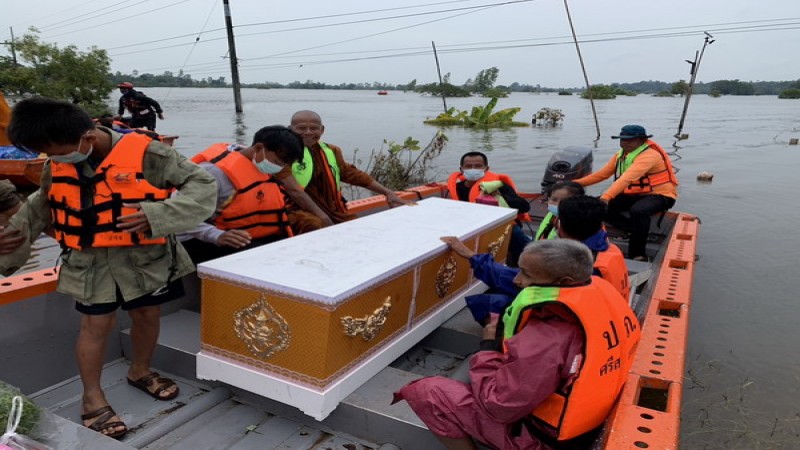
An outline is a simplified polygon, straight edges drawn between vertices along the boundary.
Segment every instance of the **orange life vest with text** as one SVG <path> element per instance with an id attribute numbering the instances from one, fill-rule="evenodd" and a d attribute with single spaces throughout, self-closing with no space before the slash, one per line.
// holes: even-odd
<path id="1" fill-rule="evenodd" d="M 480 183 L 485 182 L 499 181 L 517 191 L 515 184 L 509 175 L 496 173 L 490 171 L 486 171 L 483 177 L 476 181 L 470 189 L 468 200 L 470 202 L 475 203 L 477 198 L 482 194 L 480 187 Z M 456 200 L 460 200 L 457 189 L 456 184 L 466 180 L 462 172 L 455 172 L 450 175 L 447 182 L 447 186 L 450 198 Z M 528 222 L 531 221 L 529 213 L 521 213 L 517 215 L 517 220 Z"/>
<path id="2" fill-rule="evenodd" d="M 669 183 L 673 183 L 676 187 L 679 184 L 675 175 L 671 160 L 662 147 L 654 141 L 647 140 L 648 147 L 642 151 L 653 150 L 658 151 L 664 162 L 665 169 L 648 173 L 634 182 L 630 184 L 624 189 L 623 194 L 634 195 L 647 194 L 653 192 L 653 187 Z M 617 160 L 615 174 L 615 180 L 619 178 L 626 168 L 624 162 L 625 158 L 620 150 L 617 156 Z"/>
<path id="3" fill-rule="evenodd" d="M 548 426 L 554 430 L 557 440 L 568 440 L 593 430 L 600 426 L 609 414 L 628 376 L 640 337 L 640 325 L 632 309 L 611 284 L 597 277 L 593 277 L 589 285 L 569 287 L 530 287 L 522 290 L 503 315 L 505 340 L 512 337 L 528 324 L 532 310 L 553 302 L 566 306 L 577 317 L 584 332 L 585 344 L 581 362 L 575 377 L 534 408 L 527 420 Z"/>
<path id="4" fill-rule="evenodd" d="M 255 240 L 273 235 L 282 234 L 286 236 L 292 236 L 287 217 L 284 193 L 273 177 L 259 171 L 251 161 L 236 151 L 230 151 L 226 143 L 217 143 L 192 158 L 195 163 L 207 162 L 215 165 L 230 179 L 236 191 L 232 201 L 222 209 L 214 220 L 214 225 L 218 228 L 224 230 L 238 229 L 247 231 Z"/>
<path id="5" fill-rule="evenodd" d="M 143 233 L 132 233 L 117 229 L 118 218 L 139 211 L 132 208 L 124 208 L 122 203 L 137 203 L 151 201 L 162 201 L 169 197 L 170 190 L 156 187 L 143 178 L 143 160 L 146 150 L 152 139 L 142 134 L 132 133 L 122 137 L 96 170 L 92 178 L 79 177 L 78 168 L 73 164 L 50 161 L 52 176 L 52 185 L 48 193 L 55 238 L 64 247 L 78 250 L 90 247 L 111 247 L 166 244 L 166 238 L 149 238 Z"/>

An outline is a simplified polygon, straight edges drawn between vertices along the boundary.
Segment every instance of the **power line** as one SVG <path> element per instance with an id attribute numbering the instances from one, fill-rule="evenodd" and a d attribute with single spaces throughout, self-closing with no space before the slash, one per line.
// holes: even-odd
<path id="1" fill-rule="evenodd" d="M 185 3 L 192 0 L 182 0 L 173 3 L 156 8 L 146 11 L 141 12 L 134 16 L 129 16 L 117 19 L 113 21 L 100 24 L 94 25 L 76 30 L 66 32 L 53 35 L 46 36 L 47 38 L 51 38 L 65 35 L 87 30 L 91 29 L 93 30 L 99 27 L 111 25 L 116 25 L 120 22 L 131 19 L 137 19 L 145 14 L 154 12 L 175 6 L 180 4 Z"/>
<path id="2" fill-rule="evenodd" d="M 269 64 L 262 64 L 251 66 L 244 65 L 242 71 L 255 70 L 267 68 L 286 68 L 310 65 L 316 65 L 359 61 L 418 56 L 430 56 L 431 50 L 421 50 L 416 52 L 410 52 L 387 55 L 380 55 L 355 58 L 345 58 L 332 60 L 306 61 L 301 61 L 290 63 L 285 62 Z M 574 45 L 572 41 L 565 40 L 560 42 L 484 47 L 476 47 L 454 48 L 440 51 L 440 53 L 459 53 L 502 50 L 561 45 Z M 681 32 L 611 38 L 604 38 L 588 40 L 580 40 L 579 43 L 591 43 L 616 42 L 630 40 L 689 37 L 696 35 L 702 31 Z M 795 30 L 800 29 L 800 26 L 790 26 L 786 24 L 772 25 L 779 28 L 764 28 L 738 27 L 722 31 L 714 31 L 714 34 L 732 34 L 758 32 Z M 203 73 L 210 74 L 218 73 L 217 71 Z M 799 22 L 791 25 L 800 25 Z"/>
<path id="3" fill-rule="evenodd" d="M 485 4 L 473 6 L 408 14 L 375 18 L 332 23 L 328 24 L 315 25 L 314 28 L 324 28 L 337 26 L 358 24 L 412 17 L 434 14 L 440 14 L 449 12 L 469 10 L 481 10 L 492 7 L 499 6 L 504 6 L 512 4 L 531 2 L 535 0 L 509 0 L 504 2 Z M 238 34 L 236 38 L 268 34 L 307 30 L 307 26 L 301 27 L 252 33 Z M 192 43 L 182 43 L 142 50 L 114 54 L 111 56 L 119 56 L 131 54 L 141 53 L 190 45 Z M 220 37 L 204 40 L 203 42 L 209 42 L 226 39 L 226 37 Z M 233 28 L 239 28 L 238 26 Z"/>
<path id="4" fill-rule="evenodd" d="M 364 11 L 360 11 L 319 16 L 281 20 L 268 22 L 243 24 L 234 26 L 234 29 L 269 24 L 274 24 L 314 20 L 354 15 L 360 15 L 397 10 L 414 9 L 423 7 L 436 6 L 445 4 L 469 2 L 474 0 L 452 0 L 448 1 L 399 7 Z M 153 40 L 107 48 L 106 50 L 112 50 L 161 42 L 195 35 L 196 33 L 190 33 Z M 224 27 L 208 30 L 209 33 L 226 29 Z"/>
<path id="5" fill-rule="evenodd" d="M 51 13 L 44 16 L 36 17 L 38 18 L 28 20 L 27 22 L 31 27 L 30 23 L 34 22 L 54 16 L 59 15 L 65 12 L 70 11 L 74 11 L 79 8 L 88 4 L 97 2 L 98 1 L 105 1 L 103 0 L 90 0 L 85 2 L 78 5 Z M 19 26 L 24 25 L 21 23 L 17 23 L 12 26 Z"/>
<path id="6" fill-rule="evenodd" d="M 408 29 L 458 17 L 465 15 L 483 11 L 496 6 L 487 6 L 480 9 L 466 12 L 428 21 L 393 29 L 371 34 L 359 36 L 357 37 L 306 48 L 302 49 L 298 49 L 266 56 L 253 58 L 244 59 L 247 61 L 270 58 L 271 57 L 280 56 L 292 53 L 326 47 L 339 44 L 377 36 L 394 32 Z M 520 0 L 523 1 L 533 1 L 531 0 Z"/>
<path id="7" fill-rule="evenodd" d="M 722 29 L 712 28 L 720 26 L 796 20 L 800 20 L 800 18 L 788 18 L 784 19 L 768 19 L 749 21 L 729 22 L 710 24 L 689 25 L 676 27 L 666 27 L 620 31 L 596 33 L 590 33 L 579 35 L 583 39 L 594 36 L 622 35 L 626 34 L 685 29 L 694 29 L 686 32 L 692 33 L 710 29 L 718 32 Z M 370 53 L 416 50 L 427 50 L 428 46 L 419 46 L 415 47 L 410 47 L 368 50 L 297 55 L 299 54 L 291 54 L 271 57 L 278 58 L 300 58 Z M 439 45 L 440 50 L 454 47 L 461 48 L 465 46 L 484 45 L 508 43 L 538 41 L 569 38 L 569 35 L 509 40 L 487 41 L 455 44 Z M 217 66 L 225 63 L 213 62 L 205 62 L 186 66 L 188 67 L 199 66 Z M 144 69 L 144 71 L 161 70 L 172 70 L 175 66 Z M 790 23 L 772 25 L 770 26 L 791 25 Z M 516 48 L 508 46 L 509 47 L 490 47 L 493 48 Z"/>
<path id="8" fill-rule="evenodd" d="M 99 17 L 108 13 L 103 12 L 109 9 L 118 8 L 114 11 L 109 11 L 113 13 L 118 10 L 135 6 L 149 1 L 151 0 L 143 0 L 126 7 L 122 7 L 126 2 L 121 2 L 98 9 L 92 12 L 93 16 L 87 16 L 83 14 L 59 21 L 49 25 L 45 25 L 39 28 L 40 31 L 46 32 L 72 25 Z M 75 22 L 68 24 L 63 24 L 66 22 Z"/>
<path id="9" fill-rule="evenodd" d="M 574 42 L 568 40 L 542 43 L 507 45 L 486 45 L 497 43 L 527 41 L 536 41 L 556 39 L 565 39 L 569 36 L 554 37 L 505 41 L 497 41 L 482 43 L 471 43 L 453 44 L 441 47 L 440 53 L 455 53 L 494 50 L 504 50 L 570 44 Z M 397 51 L 420 50 L 416 53 L 404 53 L 392 55 L 381 55 L 358 58 L 350 58 L 333 60 L 311 61 L 301 61 L 290 63 L 284 62 L 254 66 L 243 66 L 251 68 L 256 67 L 295 66 L 299 64 L 310 65 L 321 63 L 345 62 L 413 55 L 430 55 L 430 50 L 426 47 L 410 47 L 412 48 L 391 49 L 349 52 L 342 52 L 346 54 L 352 54 Z M 636 30 L 609 33 L 597 33 L 584 35 L 580 38 L 579 43 L 596 43 L 671 37 L 683 37 L 695 35 L 704 30 L 695 30 L 677 31 L 668 33 L 643 34 L 636 36 L 624 36 L 589 39 L 585 38 L 591 36 L 606 36 L 616 34 L 630 34 L 638 31 Z M 709 29 L 715 33 L 724 34 L 743 32 L 766 31 L 778 31 L 796 29 L 796 27 L 784 28 L 783 27 L 800 24 L 800 21 L 795 23 L 764 25 L 745 27 L 715 28 Z M 272 56 L 284 58 L 306 58 L 310 56 L 327 56 L 341 54 L 337 53 L 310 55 L 296 55 L 286 56 L 286 52 L 280 56 Z M 658 31 L 662 29 L 638 30 L 639 31 Z M 248 59 L 247 61 L 266 58 L 266 57 Z M 681 27 L 668 27 L 668 29 L 683 28 Z"/>

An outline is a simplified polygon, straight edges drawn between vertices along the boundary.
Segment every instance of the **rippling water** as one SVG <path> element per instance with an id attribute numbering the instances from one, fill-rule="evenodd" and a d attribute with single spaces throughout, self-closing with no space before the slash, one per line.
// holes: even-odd
<path id="1" fill-rule="evenodd" d="M 800 272 L 798 268 L 800 209 L 797 197 L 800 162 L 800 146 L 788 146 L 790 137 L 800 137 L 799 101 L 779 100 L 775 97 L 710 97 L 694 96 L 684 130 L 691 138 L 682 142 L 679 179 L 683 182 L 675 209 L 698 215 L 702 221 L 693 299 L 682 417 L 682 447 L 687 449 L 718 448 L 740 449 L 799 448 L 800 420 L 799 398 L 800 366 L 797 349 L 800 342 Z M 441 99 L 391 91 L 387 97 L 364 91 L 244 90 L 245 114 L 235 116 L 229 89 L 142 89 L 162 103 L 168 120 L 159 123 L 160 132 L 181 135 L 176 147 L 187 156 L 195 154 L 215 142 L 249 142 L 254 132 L 263 125 L 287 124 L 293 111 L 310 108 L 320 113 L 326 126 L 325 140 L 343 147 L 348 158 L 356 148 L 363 159 L 386 139 L 402 142 L 408 135 L 427 143 L 436 130 L 421 123 L 442 111 Z M 523 128 L 500 131 L 472 131 L 450 128 L 448 147 L 436 162 L 443 178 L 458 166 L 460 154 L 472 150 L 488 152 L 491 169 L 511 174 L 522 190 L 537 192 L 546 161 L 555 150 L 571 145 L 591 146 L 596 133 L 589 102 L 574 96 L 518 94 L 500 100 L 499 107 L 522 107 L 518 120 L 527 121 L 540 107 L 559 108 L 567 115 L 562 126 L 554 129 Z M 671 145 L 683 105 L 683 99 L 639 96 L 596 102 L 602 136 L 595 154 L 595 169 L 607 160 L 616 149 L 610 136 L 626 123 L 642 123 L 665 148 Z M 485 103 L 485 98 L 448 99 L 448 105 L 463 109 Z M 707 170 L 716 174 L 712 185 L 695 182 L 696 173 Z"/>

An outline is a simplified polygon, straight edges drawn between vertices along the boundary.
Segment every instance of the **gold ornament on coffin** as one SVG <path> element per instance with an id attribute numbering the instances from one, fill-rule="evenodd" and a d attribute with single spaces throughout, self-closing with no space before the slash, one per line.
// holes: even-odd
<path id="1" fill-rule="evenodd" d="M 489 244 L 488 247 L 489 252 L 494 259 L 497 255 L 497 254 L 502 247 L 511 229 L 511 225 L 508 225 L 502 235 L 497 239 Z"/>
<path id="2" fill-rule="evenodd" d="M 258 301 L 234 314 L 234 329 L 237 335 L 247 346 L 251 353 L 262 359 L 268 358 L 275 353 L 285 349 L 289 346 L 291 336 L 289 326 L 285 319 L 281 316 L 268 304 L 263 293 Z"/>
<path id="3" fill-rule="evenodd" d="M 350 337 L 354 337 L 360 334 L 364 341 L 369 341 L 375 338 L 381 330 L 386 322 L 391 306 L 391 296 L 387 296 L 382 306 L 374 311 L 371 315 L 367 315 L 361 318 L 354 318 L 351 316 L 345 316 L 340 319 L 344 330 L 344 334 Z"/>
<path id="4" fill-rule="evenodd" d="M 440 298 L 445 298 L 450 288 L 456 277 L 457 265 L 455 258 L 451 255 L 440 267 L 437 273 L 436 281 L 435 285 L 437 294 Z"/>

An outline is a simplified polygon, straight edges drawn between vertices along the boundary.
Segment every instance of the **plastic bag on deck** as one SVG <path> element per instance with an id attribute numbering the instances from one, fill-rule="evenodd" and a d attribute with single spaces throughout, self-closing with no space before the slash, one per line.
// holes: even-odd
<path id="1" fill-rule="evenodd" d="M 22 395 L 17 395 L 12 398 L 5 432 L 0 438 L 0 450 L 53 450 L 49 446 L 40 443 L 27 436 L 16 433 L 22 420 L 25 408 L 25 403 Z M 33 408 L 38 412 L 38 408 L 30 402 L 28 408 Z M 36 414 L 37 418 L 40 415 Z"/>

